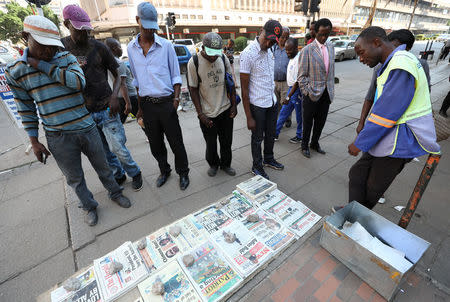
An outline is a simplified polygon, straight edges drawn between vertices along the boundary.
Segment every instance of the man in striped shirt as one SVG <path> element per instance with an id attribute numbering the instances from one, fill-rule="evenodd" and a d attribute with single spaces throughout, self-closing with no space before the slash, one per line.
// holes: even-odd
<path id="1" fill-rule="evenodd" d="M 121 194 L 123 189 L 117 184 L 107 162 L 100 137 L 94 122 L 85 106 L 82 91 L 86 83 L 83 72 L 77 62 L 76 58 L 67 52 L 58 52 L 58 47 L 62 47 L 57 27 L 49 20 L 42 16 L 27 16 L 24 21 L 24 28 L 23 37 L 29 44 L 22 57 L 7 67 L 6 74 L 7 81 L 14 95 L 18 110 L 24 127 L 28 134 L 37 159 L 45 164 L 47 156 L 51 153 L 65 176 L 69 185 L 74 189 L 80 201 L 80 205 L 87 213 L 85 220 L 91 226 L 96 224 L 98 219 L 96 209 L 98 204 L 94 199 L 92 194 L 87 188 L 81 164 L 81 151 L 87 156 L 109 194 L 110 198 L 120 206 L 127 208 L 131 206 L 130 200 Z M 46 135 L 49 151 L 38 139 L 39 118 L 37 114 L 36 107 L 39 113 Z"/>

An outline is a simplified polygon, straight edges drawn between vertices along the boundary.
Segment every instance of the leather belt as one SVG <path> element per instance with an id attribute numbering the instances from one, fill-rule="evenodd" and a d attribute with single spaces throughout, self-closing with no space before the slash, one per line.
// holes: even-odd
<path id="1" fill-rule="evenodd" d="M 150 102 L 156 104 L 167 102 L 169 102 L 173 100 L 173 95 L 169 95 L 171 96 L 159 97 L 155 97 L 145 96 L 141 98 L 142 100 L 146 102 Z"/>

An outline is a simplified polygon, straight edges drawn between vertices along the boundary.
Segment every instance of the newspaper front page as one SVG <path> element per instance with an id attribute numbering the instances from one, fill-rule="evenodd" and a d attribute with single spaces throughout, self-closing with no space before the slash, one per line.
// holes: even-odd
<path id="1" fill-rule="evenodd" d="M 232 220 L 222 209 L 218 209 L 214 204 L 194 214 L 194 218 L 195 218 L 197 223 L 201 224 L 208 233 L 211 234 L 230 224 Z"/>
<path id="2" fill-rule="evenodd" d="M 96 279 L 95 280 L 94 270 L 93 266 L 88 269 L 75 277 L 81 282 L 81 286 L 78 290 L 74 291 L 68 291 L 63 288 L 63 286 L 59 287 L 51 292 L 51 301 L 54 302 L 100 302 L 102 301 Z"/>
<path id="3" fill-rule="evenodd" d="M 241 183 L 236 186 L 237 189 L 250 199 L 254 200 L 263 195 L 277 188 L 277 184 L 272 182 L 261 176 L 255 176 L 248 180 Z"/>

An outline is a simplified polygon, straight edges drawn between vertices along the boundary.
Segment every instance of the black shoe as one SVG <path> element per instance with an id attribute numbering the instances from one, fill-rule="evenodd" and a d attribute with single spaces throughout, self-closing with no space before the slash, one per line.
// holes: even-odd
<path id="1" fill-rule="evenodd" d="M 170 175 L 170 172 L 162 174 L 158 177 L 158 178 L 156 182 L 156 186 L 159 187 L 160 187 L 165 184 Z"/>
<path id="2" fill-rule="evenodd" d="M 279 140 L 279 136 L 275 136 L 274 139 L 274 141 L 278 141 Z"/>
<path id="3" fill-rule="evenodd" d="M 223 171 L 230 176 L 235 176 L 236 174 L 236 173 L 235 169 L 234 169 L 230 167 L 226 167 L 222 168 Z"/>
<path id="4" fill-rule="evenodd" d="M 121 195 L 115 198 L 111 198 L 111 200 L 119 205 L 120 207 L 127 208 L 131 207 L 131 203 L 129 199 L 125 196 L 121 194 Z"/>
<path id="5" fill-rule="evenodd" d="M 98 217 L 96 209 L 92 209 L 87 212 L 85 218 L 85 223 L 89 225 L 90 226 L 94 226 L 96 225 L 98 221 Z"/>
<path id="6" fill-rule="evenodd" d="M 212 166 L 208 169 L 207 174 L 211 177 L 212 177 L 216 176 L 218 169 L 218 167 L 214 166 Z"/>
<path id="7" fill-rule="evenodd" d="M 261 176 L 267 179 L 268 180 L 269 180 L 269 176 L 266 173 L 262 167 L 261 168 L 257 168 L 253 167 L 252 169 L 252 173 L 256 176 Z"/>
<path id="8" fill-rule="evenodd" d="M 126 180 L 126 175 L 124 174 L 123 176 L 119 178 L 115 178 L 116 181 L 118 185 L 122 185 Z"/>
<path id="9" fill-rule="evenodd" d="M 441 111 L 440 109 L 439 114 L 445 118 L 448 118 L 448 116 L 446 112 L 442 110 Z"/>
<path id="10" fill-rule="evenodd" d="M 302 153 L 306 158 L 310 158 L 311 157 L 309 148 L 302 148 Z"/>
<path id="11" fill-rule="evenodd" d="M 291 143 L 297 144 L 301 142 L 302 140 L 302 139 L 297 137 L 297 136 L 294 137 L 289 140 L 290 144 Z"/>
<path id="12" fill-rule="evenodd" d="M 310 148 L 321 154 L 326 154 L 326 152 L 321 148 L 319 144 L 315 145 L 311 145 Z"/>
<path id="13" fill-rule="evenodd" d="M 184 191 L 185 190 L 186 190 L 190 183 L 188 175 L 183 175 L 185 176 L 180 176 L 180 189 Z"/>
<path id="14" fill-rule="evenodd" d="M 276 159 L 272 159 L 267 161 L 265 160 L 263 161 L 263 165 L 267 167 L 269 167 L 276 170 L 282 170 L 284 169 L 284 165 L 283 165 L 275 160 Z"/>
<path id="15" fill-rule="evenodd" d="M 142 189 L 143 185 L 142 175 L 140 171 L 136 176 L 133 177 L 132 183 L 132 187 L 134 191 L 138 191 Z"/>
<path id="16" fill-rule="evenodd" d="M 290 128 L 292 124 L 292 121 L 291 120 L 287 120 L 285 123 L 285 127 L 288 128 Z"/>

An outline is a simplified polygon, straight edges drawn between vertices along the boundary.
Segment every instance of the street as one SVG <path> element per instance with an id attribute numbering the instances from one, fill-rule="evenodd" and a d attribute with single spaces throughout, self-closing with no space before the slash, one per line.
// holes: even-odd
<path id="1" fill-rule="evenodd" d="M 89 265 L 96 259 L 128 240 L 134 241 L 231 193 L 237 184 L 251 177 L 250 133 L 247 129 L 243 108 L 240 104 L 234 126 L 232 167 L 236 168 L 237 176 L 231 178 L 220 171 L 214 179 L 206 174 L 208 166 L 204 158 L 205 146 L 195 111 L 178 112 L 189 160 L 191 184 L 186 191 L 179 191 L 178 178 L 174 173 L 163 187 L 157 189 L 155 183 L 159 171 L 142 131 L 134 121 L 126 124 L 127 145 L 142 170 L 145 185 L 140 192 L 132 192 L 130 178 L 125 184 L 125 193 L 132 201 L 131 209 L 123 209 L 112 203 L 89 162 L 83 157 L 83 164 L 87 183 L 99 204 L 99 224 L 89 228 L 83 221 L 84 215 L 80 209 L 74 192 L 67 185 L 53 158 L 49 157 L 46 166 L 36 161 L 33 154 L 25 155 L 25 132 L 14 125 L 1 106 L 0 113 L 0 129 L 1 133 L 0 162 L 0 301 L 31 301 L 57 283 L 63 281 L 76 271 Z M 321 216 L 329 215 L 331 206 L 347 203 L 348 170 L 357 159 L 347 154 L 347 146 L 356 136 L 355 128 L 372 74 L 372 70 L 355 59 L 336 63 L 336 76 L 340 79 L 320 143 L 327 155 L 312 154 L 312 159 L 305 159 L 301 154 L 299 145 L 289 143 L 289 139 L 295 135 L 295 118 L 291 129 L 283 129 L 275 146 L 275 157 L 286 166 L 284 171 L 267 170 L 271 180 L 275 181 L 280 189 L 296 200 L 300 200 Z M 450 275 L 450 225 L 448 203 L 450 192 L 450 159 L 446 156 L 450 151 L 450 140 L 440 142 L 444 155 L 407 230 L 430 242 L 431 246 L 415 269 L 418 275 L 425 276 L 426 283 L 419 293 L 412 288 L 399 294 L 394 301 L 449 301 Z M 392 207 L 399 205 L 405 206 L 426 159 L 422 157 L 408 165 L 386 193 L 386 203 L 375 206 L 374 211 L 396 223 L 402 214 Z M 448 90 L 449 65 L 445 62 L 434 65 L 442 44 L 434 43 L 433 48 L 436 52 L 433 62 L 430 61 L 433 109 L 438 109 Z M 421 41 L 414 46 L 413 53 L 417 54 L 425 48 L 425 43 Z M 267 301 L 275 299 L 276 287 L 267 293 Z M 235 301 L 250 293 L 250 289 L 237 294 Z M 169 162 L 173 167 L 173 154 L 169 151 Z M 258 301 L 250 295 L 246 297 L 247 301 Z M 41 141 L 46 142 L 41 128 Z M 236 76 L 239 69 L 236 63 Z"/>

